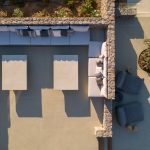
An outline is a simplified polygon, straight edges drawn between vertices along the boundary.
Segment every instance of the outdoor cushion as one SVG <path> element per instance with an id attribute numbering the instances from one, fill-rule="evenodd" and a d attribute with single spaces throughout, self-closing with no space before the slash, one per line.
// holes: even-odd
<path id="1" fill-rule="evenodd" d="M 88 61 L 88 76 L 94 76 L 92 77 L 96 76 L 96 74 L 100 72 L 101 70 L 102 72 L 102 67 L 98 67 L 97 64 L 98 58 L 89 58 Z"/>
<path id="2" fill-rule="evenodd" d="M 142 85 L 143 87 L 144 82 L 145 81 L 137 76 L 131 74 L 125 71 L 122 71 L 118 72 L 118 73 L 116 77 L 116 87 L 121 90 L 128 93 L 134 94 L 138 94 L 140 92 Z"/>
<path id="3" fill-rule="evenodd" d="M 57 30 L 59 29 L 55 30 L 52 30 L 52 35 L 55 37 L 61 37 L 61 30 Z"/>
<path id="4" fill-rule="evenodd" d="M 16 32 L 16 30 L 27 29 L 28 29 L 28 26 L 19 26 L 13 25 L 15 26 L 8 26 L 9 31 L 12 32 Z"/>
<path id="5" fill-rule="evenodd" d="M 45 37 L 38 36 L 34 37 L 32 37 L 30 38 L 31 42 L 31 45 L 51 45 L 51 37 L 49 36 L 50 37 Z"/>
<path id="6" fill-rule="evenodd" d="M 99 56 L 101 52 L 102 42 L 94 41 L 90 41 L 89 44 L 88 57 L 99 57 Z"/>
<path id="7" fill-rule="evenodd" d="M 39 26 L 29 26 L 30 29 L 36 30 L 40 30 L 45 29 L 46 30 L 47 28 L 47 30 L 51 28 L 50 26 L 41 26 L 37 25 Z"/>
<path id="8" fill-rule="evenodd" d="M 63 36 L 59 37 L 51 37 L 51 45 L 69 45 L 69 37 Z"/>
<path id="9" fill-rule="evenodd" d="M 14 32 L 10 32 L 10 45 L 30 45 L 30 37 L 28 36 L 20 36 L 16 34 L 18 33 Z"/>
<path id="10" fill-rule="evenodd" d="M 57 30 L 62 29 L 69 29 L 69 25 L 53 25 L 52 24 L 51 29 Z"/>
<path id="11" fill-rule="evenodd" d="M 78 25 L 71 25 L 70 28 L 77 32 L 87 32 L 89 30 L 89 26 L 87 25 L 82 25 L 84 26 Z"/>
<path id="12" fill-rule="evenodd" d="M 61 29 L 61 36 L 67 36 L 68 34 L 67 30 L 65 29 Z"/>
<path id="13" fill-rule="evenodd" d="M 9 35 L 10 37 L 10 32 L 6 31 L 8 32 L 4 31 L 1 31 L 0 34 L 0 45 L 9 45 L 10 41 Z"/>
<path id="14" fill-rule="evenodd" d="M 41 37 L 48 37 L 49 35 L 49 31 L 44 29 L 43 28 L 40 32 Z"/>
<path id="15" fill-rule="evenodd" d="M 89 45 L 90 37 L 90 32 L 88 31 L 86 32 L 74 32 L 69 36 L 70 38 L 70 45 Z"/>
<path id="16" fill-rule="evenodd" d="M 16 29 L 18 30 L 20 34 L 18 34 L 25 37 L 30 35 L 29 34 L 29 33 L 27 29 Z"/>
<path id="17" fill-rule="evenodd" d="M 121 126 L 131 125 L 133 124 L 137 124 L 139 122 L 144 120 L 144 113 L 141 103 L 137 101 L 133 102 L 126 104 L 121 105 L 116 108 L 116 110 L 118 122 Z"/>
<path id="18" fill-rule="evenodd" d="M 102 44 L 101 51 L 101 55 L 105 57 L 107 57 L 107 51 L 106 42 L 103 42 Z"/>
<path id="19" fill-rule="evenodd" d="M 91 97 L 102 97 L 101 94 L 101 90 L 97 83 L 96 78 L 97 77 L 88 77 L 88 96 Z"/>
<path id="20" fill-rule="evenodd" d="M 4 32 L 9 31 L 8 27 L 6 26 L 0 26 L 0 32 Z"/>

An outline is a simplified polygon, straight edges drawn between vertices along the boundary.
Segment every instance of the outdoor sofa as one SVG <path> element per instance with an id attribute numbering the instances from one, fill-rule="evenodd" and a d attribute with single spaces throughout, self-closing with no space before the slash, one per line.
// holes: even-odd
<path id="1" fill-rule="evenodd" d="M 88 96 L 91 97 L 107 97 L 107 53 L 106 42 L 91 41 L 89 45 L 89 54 L 88 71 L 88 85 L 89 83 L 88 90 Z M 103 78 L 102 80 L 102 84 L 100 85 L 99 86 L 96 79 L 97 74 L 100 74 L 98 73 L 102 73 Z M 100 57 L 103 58 L 102 66 L 98 66 L 97 63 L 99 61 Z"/>
<path id="2" fill-rule="evenodd" d="M 0 26 L 0 45 L 25 45 L 29 46 L 40 45 L 48 45 L 46 46 L 55 45 L 83 45 L 88 46 L 88 56 L 89 60 L 88 71 L 89 69 L 88 78 L 88 96 L 91 97 L 107 97 L 107 53 L 106 42 L 104 41 L 91 41 L 90 36 L 90 34 L 89 25 L 60 25 L 38 26 L 29 26 L 25 25 L 23 26 L 19 26 L 13 25 L 15 26 Z M 98 73 L 101 72 L 103 76 L 103 78 L 102 85 L 98 85 L 96 79 L 96 74 Z M 103 57 L 103 66 L 101 67 L 97 67 L 97 65 L 96 60 L 100 58 L 101 57 Z"/>
<path id="3" fill-rule="evenodd" d="M 126 103 L 128 104 L 123 104 L 121 105 L 116 107 L 116 111 L 118 123 L 121 124 L 119 125 L 125 127 L 129 125 L 135 125 L 140 122 L 144 120 L 144 111 L 141 103 L 137 101 L 133 101 L 135 102 Z"/>

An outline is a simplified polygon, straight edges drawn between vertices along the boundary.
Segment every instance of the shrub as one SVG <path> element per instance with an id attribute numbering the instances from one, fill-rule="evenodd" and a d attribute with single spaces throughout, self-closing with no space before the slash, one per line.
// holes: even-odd
<path id="1" fill-rule="evenodd" d="M 45 17 L 49 17 L 50 15 L 45 9 L 44 10 L 36 12 L 31 16 L 33 17 L 37 17 L 38 18 Z"/>
<path id="2" fill-rule="evenodd" d="M 100 11 L 98 10 L 93 10 L 90 15 L 92 17 L 100 17 L 101 15 Z"/>
<path id="3" fill-rule="evenodd" d="M 54 15 L 57 17 L 68 17 L 68 13 L 66 9 L 64 8 L 60 8 L 60 9 L 54 12 Z"/>
<path id="4" fill-rule="evenodd" d="M 7 11 L 1 10 L 0 11 L 0 17 L 7 17 Z"/>
<path id="5" fill-rule="evenodd" d="M 14 17 L 23 17 L 24 14 L 23 13 L 21 9 L 19 8 L 15 8 L 12 15 Z"/>
<path id="6" fill-rule="evenodd" d="M 69 8 L 73 8 L 75 4 L 75 1 L 73 0 L 66 0 L 66 3 Z"/>
<path id="7" fill-rule="evenodd" d="M 94 10 L 94 5 L 93 7 L 94 1 L 95 0 L 86 0 L 82 3 L 81 10 L 81 15 L 87 15 L 91 14 Z"/>

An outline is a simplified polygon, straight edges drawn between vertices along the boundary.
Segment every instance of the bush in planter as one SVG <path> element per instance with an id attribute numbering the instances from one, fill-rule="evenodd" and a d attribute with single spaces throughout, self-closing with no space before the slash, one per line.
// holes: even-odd
<path id="1" fill-rule="evenodd" d="M 19 8 L 15 8 L 17 9 L 14 9 L 12 16 L 15 17 L 23 17 L 24 15 L 21 9 Z"/>
<path id="2" fill-rule="evenodd" d="M 46 17 L 50 17 L 50 15 L 44 8 L 44 10 L 36 12 L 31 16 L 34 17 L 38 17 L 36 18 Z"/>
<path id="3" fill-rule="evenodd" d="M 0 17 L 7 17 L 7 11 L 1 10 L 0 11 Z"/>
<path id="4" fill-rule="evenodd" d="M 89 16 L 96 10 L 94 8 L 95 0 L 87 0 L 83 1 L 83 2 L 81 6 L 81 15 L 84 16 Z"/>
<path id="5" fill-rule="evenodd" d="M 66 9 L 65 8 L 61 8 L 57 10 L 54 12 L 54 17 L 68 17 L 69 15 Z"/>

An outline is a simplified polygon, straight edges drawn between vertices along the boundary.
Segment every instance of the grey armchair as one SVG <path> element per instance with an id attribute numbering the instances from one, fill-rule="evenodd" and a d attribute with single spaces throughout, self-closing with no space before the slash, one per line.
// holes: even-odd
<path id="1" fill-rule="evenodd" d="M 144 83 L 144 79 L 142 79 L 139 77 L 127 72 L 128 71 L 121 71 L 117 73 L 116 80 L 116 88 L 123 91 L 124 92 L 133 94 L 137 94 L 141 91 L 140 90 Z"/>
<path id="2" fill-rule="evenodd" d="M 124 126 L 124 127 L 128 125 L 135 125 L 139 122 L 144 120 L 144 113 L 143 108 L 140 102 L 136 101 L 134 102 L 133 102 L 126 104 L 121 105 L 117 107 L 116 108 L 116 113 L 118 122 L 120 126 Z"/>

